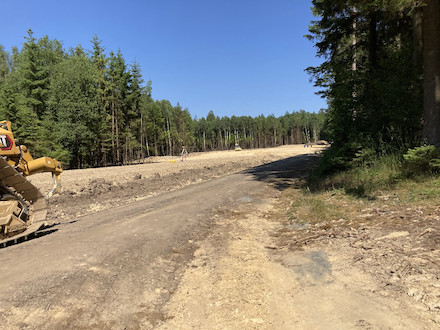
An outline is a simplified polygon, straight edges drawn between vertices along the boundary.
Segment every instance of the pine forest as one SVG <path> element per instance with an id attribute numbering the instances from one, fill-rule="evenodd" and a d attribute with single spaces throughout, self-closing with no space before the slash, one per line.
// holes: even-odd
<path id="1" fill-rule="evenodd" d="M 405 153 L 408 149 L 427 144 L 438 146 L 440 142 L 440 64 L 440 2 L 436 0 L 421 1 L 405 0 L 344 1 L 313 0 L 313 13 L 316 18 L 310 25 L 308 38 L 316 45 L 317 53 L 323 60 L 321 66 L 307 68 L 328 103 L 328 123 L 327 132 L 333 145 L 326 156 L 327 168 L 331 171 L 369 162 L 373 159 L 387 155 Z"/>
<path id="2" fill-rule="evenodd" d="M 91 51 L 79 46 L 65 51 L 61 42 L 44 37 L 36 39 L 30 29 L 21 49 L 13 48 L 10 54 L 0 45 L 0 120 L 11 120 L 16 138 L 31 149 L 34 156 L 50 156 L 62 161 L 65 167 L 80 168 L 130 164 L 149 156 L 178 155 L 185 145 L 189 152 L 233 149 L 236 143 L 243 148 L 257 148 L 272 147 L 287 144 L 312 142 L 319 139 L 325 120 L 325 112 L 309 113 L 303 110 L 286 114 L 280 117 L 261 115 L 255 118 L 246 116 L 219 117 L 208 109 L 206 118 L 192 118 L 190 111 L 179 104 L 173 105 L 167 100 L 152 100 L 152 81 L 144 81 L 139 63 L 127 64 L 121 52 L 106 52 L 101 40 L 95 35 L 91 42 Z"/>
<path id="3" fill-rule="evenodd" d="M 320 139 L 327 139 L 333 146 L 325 153 L 324 162 L 330 171 L 347 168 L 388 154 L 405 153 L 408 149 L 423 145 L 440 145 L 440 16 L 440 1 L 388 0 L 362 1 L 313 0 L 311 9 L 316 19 L 310 23 L 307 38 L 313 43 L 322 62 L 319 66 L 305 68 L 322 97 L 326 99 L 328 108 L 317 113 L 294 111 L 279 117 L 272 115 L 219 117 L 207 109 L 206 117 L 194 119 L 188 109 L 167 100 L 153 100 L 152 95 L 152 81 L 145 82 L 139 63 L 127 64 L 121 52 L 106 52 L 102 43 L 95 34 L 89 51 L 79 46 L 66 51 L 60 41 L 43 37 L 37 40 L 30 29 L 21 49 L 13 48 L 9 54 L 0 44 L 0 119 L 12 121 L 17 138 L 32 149 L 36 156 L 45 155 L 59 158 L 67 167 L 77 168 L 127 164 L 152 156 L 178 154 L 184 144 L 190 152 L 233 149 L 236 143 L 245 148 L 262 148 L 289 144 L 314 142 Z"/>

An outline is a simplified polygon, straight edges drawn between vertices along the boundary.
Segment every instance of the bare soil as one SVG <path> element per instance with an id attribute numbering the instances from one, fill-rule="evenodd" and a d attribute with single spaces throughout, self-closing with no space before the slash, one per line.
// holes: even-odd
<path id="1" fill-rule="evenodd" d="M 380 194 L 378 198 L 370 201 L 347 197 L 336 192 L 319 194 L 318 198 L 324 202 L 324 208 L 334 215 L 321 220 L 304 217 L 306 213 L 298 207 L 291 208 L 292 201 L 300 195 L 298 191 L 291 190 L 283 200 L 279 199 L 277 211 L 284 225 L 270 235 L 277 241 L 274 250 L 305 255 L 317 250 L 325 251 L 334 268 L 343 274 L 348 288 L 354 285 L 371 294 L 376 300 L 387 299 L 408 315 L 415 313 L 428 322 L 415 324 L 415 328 L 440 328 L 440 323 L 440 221 L 440 208 L 428 202 L 408 203 L 399 199 L 396 194 Z M 369 321 L 363 324 L 377 328 L 385 327 L 383 322 L 373 324 Z M 389 324 L 389 328 L 406 328 L 404 324 Z M 352 276 L 358 272 L 364 277 L 357 280 Z M 289 266 L 290 261 L 282 258 L 282 262 Z"/>
<path id="2" fill-rule="evenodd" d="M 177 156 L 149 159 L 149 163 L 122 167 L 65 171 L 62 177 L 64 193 L 51 199 L 48 222 L 61 225 L 59 238 L 53 236 L 61 258 L 68 256 L 70 264 L 55 261 L 52 241 L 42 239 L 0 250 L 5 261 L 0 271 L 4 283 L 10 279 L 14 285 L 23 284 L 13 297 L 0 295 L 3 310 L 0 314 L 0 324 L 13 329 L 69 328 L 122 329 L 396 329 L 432 329 L 440 327 L 440 271 L 439 254 L 440 210 L 436 207 L 405 205 L 386 195 L 375 201 L 359 201 L 332 192 L 305 198 L 299 181 L 321 148 L 300 145 L 266 149 L 190 154 L 186 162 L 180 162 Z M 14 275 L 14 255 L 38 264 L 30 249 L 41 257 L 48 256 L 48 264 L 36 266 L 35 273 L 49 279 L 48 283 L 21 278 L 22 273 Z M 147 210 L 151 223 L 136 213 L 147 201 L 165 213 L 182 198 L 195 207 L 178 221 L 171 220 L 181 209 L 165 214 Z M 42 174 L 32 177 L 32 182 L 46 192 L 50 186 L 50 175 Z M 188 190 L 179 197 L 178 192 L 198 182 L 203 189 L 196 194 Z M 212 212 L 207 212 L 217 192 L 224 199 Z M 311 155 L 290 162 L 276 161 L 305 153 Z M 171 250 L 150 260 L 153 250 Z M 126 237 L 118 237 L 117 226 L 128 233 Z M 92 229 L 103 233 L 103 237 L 93 239 Z M 118 219 L 118 212 L 128 217 L 129 212 L 134 212 L 130 219 Z M 244 170 L 243 176 L 226 176 Z M 170 241 L 172 248 L 165 247 L 162 242 Z M 164 222 L 160 232 L 158 219 Z M 10 291 L 0 284 L 4 294 Z M 60 270 L 50 273 L 51 266 Z M 206 188 L 206 199 L 200 198 Z M 153 240 L 146 235 L 153 231 Z M 316 217 L 320 211 L 327 216 Z M 165 236 L 166 227 L 172 235 Z M 224 185 L 214 185 L 215 179 Z M 170 196 L 165 204 L 162 197 Z"/>
<path id="3" fill-rule="evenodd" d="M 178 156 L 152 157 L 146 159 L 145 163 L 127 166 L 117 166 L 92 169 L 70 170 L 64 171 L 62 175 L 62 185 L 63 193 L 50 199 L 49 205 L 48 222 L 55 222 L 69 221 L 73 218 L 121 205 L 178 189 L 188 185 L 219 177 L 285 158 L 304 153 L 319 153 L 323 147 L 306 148 L 302 145 L 296 145 L 276 148 L 259 149 L 236 151 L 216 151 L 201 153 L 191 153 L 183 163 Z M 46 172 L 29 177 L 30 181 L 45 193 L 50 190 L 52 182 L 51 175 Z"/>

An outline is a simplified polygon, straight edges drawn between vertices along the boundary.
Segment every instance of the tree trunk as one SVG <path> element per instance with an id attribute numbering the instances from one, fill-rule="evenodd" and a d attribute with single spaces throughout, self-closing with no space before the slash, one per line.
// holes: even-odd
<path id="1" fill-rule="evenodd" d="M 352 69 L 353 73 L 357 71 L 357 34 L 356 36 L 357 28 L 357 8 L 353 6 L 352 11 L 353 18 L 352 27 L 353 31 L 352 38 L 353 56 L 352 54 Z M 352 90 L 352 97 L 354 101 L 357 97 L 356 84 L 353 83 Z M 357 112 L 355 107 L 352 110 L 352 117 L 353 121 L 355 120 Z M 352 77 L 355 78 L 355 74 L 354 73 Z"/>
<path id="2" fill-rule="evenodd" d="M 128 143 L 128 135 L 126 138 L 125 145 L 126 143 L 125 152 L 125 164 L 128 165 L 129 161 Z"/>
<path id="3" fill-rule="evenodd" d="M 140 154 L 140 158 L 142 159 L 142 163 L 144 162 L 144 158 L 143 141 L 143 116 L 141 112 L 140 121 L 140 143 L 141 147 Z"/>
<path id="4" fill-rule="evenodd" d="M 417 75 L 422 67 L 423 59 L 423 28 L 422 24 L 423 24 L 422 8 L 415 8 L 412 16 L 413 38 L 414 47 L 413 54 L 413 64 L 417 71 L 416 70 Z"/>
<path id="5" fill-rule="evenodd" d="M 225 140 L 224 139 L 225 149 L 227 149 L 227 138 L 228 134 L 227 136 L 227 131 L 225 128 L 224 132 Z"/>
<path id="6" fill-rule="evenodd" d="M 353 19 L 352 26 L 353 30 L 352 39 L 353 52 L 352 67 L 352 71 L 356 71 L 357 69 L 356 54 L 357 38 L 356 34 L 357 28 L 357 19 L 356 14 L 357 16 L 357 11 L 356 7 L 353 7 L 352 9 Z"/>
<path id="7" fill-rule="evenodd" d="M 219 146 L 222 150 L 224 149 L 223 144 L 224 146 L 223 142 L 222 131 L 223 130 L 219 129 L 219 140 L 220 146 Z"/>
<path id="8" fill-rule="evenodd" d="M 148 137 L 145 138 L 147 153 L 147 157 L 150 157 L 149 146 Z"/>
<path id="9" fill-rule="evenodd" d="M 412 61 L 413 69 L 414 80 L 413 99 L 415 100 L 413 104 L 414 109 L 414 113 L 420 112 L 420 105 L 423 104 L 423 79 L 422 81 L 423 73 L 423 9 L 420 7 L 413 9 L 412 21 L 413 35 L 413 43 L 414 45 Z M 421 132 L 417 133 L 419 139 Z"/>
<path id="10" fill-rule="evenodd" d="M 423 47 L 424 77 L 424 102 L 423 125 L 423 137 L 428 145 L 440 145 L 440 37 L 440 0 L 430 0 L 425 8 L 423 8 Z"/>
<path id="11" fill-rule="evenodd" d="M 170 132 L 170 123 L 168 117 L 167 119 L 167 130 L 168 136 L 169 150 L 169 154 L 171 157 L 173 153 L 172 150 L 172 146 Z"/>
<path id="12" fill-rule="evenodd" d="M 374 13 L 370 15 L 369 28 L 369 54 L 370 70 L 374 71 L 376 69 L 377 65 L 377 29 L 376 27 L 377 23 L 377 19 L 375 14 Z"/>
<path id="13" fill-rule="evenodd" d="M 115 114 L 114 103 L 112 103 L 112 130 L 111 134 L 112 138 L 112 151 L 113 163 L 115 163 L 116 156 L 115 151 L 115 135 L 116 137 L 115 130 Z"/>
<path id="14" fill-rule="evenodd" d="M 116 138 L 116 164 L 119 165 L 120 159 L 119 139 L 119 131 L 118 126 L 119 126 L 117 118 L 115 120 Z"/>

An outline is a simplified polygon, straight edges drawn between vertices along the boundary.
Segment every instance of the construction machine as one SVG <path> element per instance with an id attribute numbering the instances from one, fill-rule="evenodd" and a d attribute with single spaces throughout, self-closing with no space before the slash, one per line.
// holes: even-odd
<path id="1" fill-rule="evenodd" d="M 47 213 L 47 199 L 51 197 L 54 193 L 61 191 L 60 175 L 62 171 L 61 163 L 55 159 L 48 157 L 33 159 L 27 147 L 19 144 L 14 138 L 10 121 L 0 121 L 0 246 L 4 246 L 8 243 L 22 238 L 26 238 L 44 226 Z M 26 179 L 27 176 L 42 172 L 51 172 L 53 179 L 53 186 L 46 196 L 41 193 L 39 189 Z"/>

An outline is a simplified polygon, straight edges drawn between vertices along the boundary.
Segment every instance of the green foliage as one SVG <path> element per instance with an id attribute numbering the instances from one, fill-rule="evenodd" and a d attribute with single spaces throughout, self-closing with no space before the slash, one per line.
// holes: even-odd
<path id="1" fill-rule="evenodd" d="M 359 149 L 359 145 L 355 143 L 347 143 L 338 148 L 333 146 L 327 149 L 323 152 L 323 156 L 320 162 L 318 167 L 315 171 L 315 175 L 318 177 L 324 176 L 340 171 L 347 169 L 353 161 L 354 156 Z"/>
<path id="2" fill-rule="evenodd" d="M 318 166 L 314 169 L 309 178 L 308 183 L 312 191 L 317 191 L 337 189 L 341 189 L 346 193 L 358 197 L 365 197 L 374 198 L 376 193 L 385 190 L 393 189 L 397 183 L 434 176 L 435 177 L 440 171 L 440 149 L 433 146 L 423 146 L 410 149 L 403 155 L 399 152 L 392 154 L 382 156 L 378 156 L 373 150 L 367 149 L 358 149 L 361 151 L 356 152 L 352 149 L 345 149 L 348 154 L 344 157 L 341 153 L 341 148 L 334 149 L 332 148 L 326 150 L 322 159 Z M 432 188 L 416 193 L 430 195 L 435 194 Z"/>
<path id="3" fill-rule="evenodd" d="M 440 169 L 440 149 L 433 146 L 428 146 L 424 146 L 418 147 L 408 150 L 403 156 L 405 161 L 406 169 L 410 175 L 418 175 L 426 173 L 438 172 Z"/>
<path id="4" fill-rule="evenodd" d="M 80 45 L 66 52 L 59 41 L 50 39 L 46 36 L 36 39 L 30 29 L 21 50 L 14 48 L 9 55 L 0 44 L 0 120 L 11 120 L 17 138 L 30 149 L 34 156 L 50 156 L 61 160 L 65 167 L 77 168 L 115 164 L 128 164 L 146 156 L 157 155 L 179 155 L 183 144 L 190 151 L 233 149 L 237 142 L 244 148 L 274 147 L 285 144 L 313 142 L 321 138 L 321 132 L 325 124 L 327 115 L 323 110 L 316 114 L 302 110 L 277 117 L 273 115 L 254 118 L 247 116 L 218 117 L 211 110 L 205 118 L 193 119 L 188 109 L 179 104 L 173 105 L 167 100 L 153 100 L 151 96 L 151 81 L 144 82 L 140 65 L 136 62 L 128 66 L 121 51 L 106 53 L 101 41 L 95 34 L 91 41 L 91 50 L 86 50 Z"/>
<path id="5" fill-rule="evenodd" d="M 58 147 L 52 147 L 51 152 L 59 154 L 61 148 L 70 151 L 70 164 L 74 167 L 82 167 L 91 162 L 91 153 L 96 152 L 96 147 L 100 122 L 99 109 L 99 102 L 95 84 L 96 78 L 91 62 L 84 56 L 74 56 L 59 64 L 56 68 L 51 80 L 51 97 L 49 101 L 49 108 L 46 114 L 46 118 L 47 122 L 56 123 L 53 136 L 56 140 Z"/>
<path id="6" fill-rule="evenodd" d="M 320 66 L 307 68 L 307 71 L 314 77 L 315 85 L 321 88 L 320 94 L 327 98 L 329 105 L 326 131 L 334 148 L 331 152 L 337 159 L 325 161 L 330 166 L 332 162 L 337 168 L 354 166 L 379 156 L 406 149 L 419 143 L 422 109 L 422 84 L 420 68 L 414 60 L 412 9 L 415 5 L 414 1 L 405 0 L 387 1 L 344 1 L 314 0 L 312 10 L 317 19 L 310 24 L 308 38 L 316 43 L 317 54 L 325 60 Z"/>
<path id="7" fill-rule="evenodd" d="M 323 156 L 320 162 L 318 169 L 319 173 L 323 176 L 350 168 L 364 166 L 368 166 L 376 162 L 378 158 L 376 151 L 370 148 L 364 148 L 358 143 L 353 142 L 349 143 L 344 143 L 340 148 L 332 146 L 323 152 Z"/>
<path id="8" fill-rule="evenodd" d="M 309 184 L 312 191 L 319 191 L 333 189 L 340 189 L 349 194 L 358 197 L 373 197 L 376 192 L 382 189 L 389 189 L 406 177 L 402 164 L 402 157 L 398 154 L 390 154 L 392 155 L 383 156 L 367 163 L 341 171 L 323 176 L 321 171 L 314 171 L 309 178 Z"/>
<path id="9" fill-rule="evenodd" d="M 0 47 L 0 85 L 4 81 L 10 70 L 9 59 L 9 54 L 5 51 L 3 46 L 1 44 Z"/>

